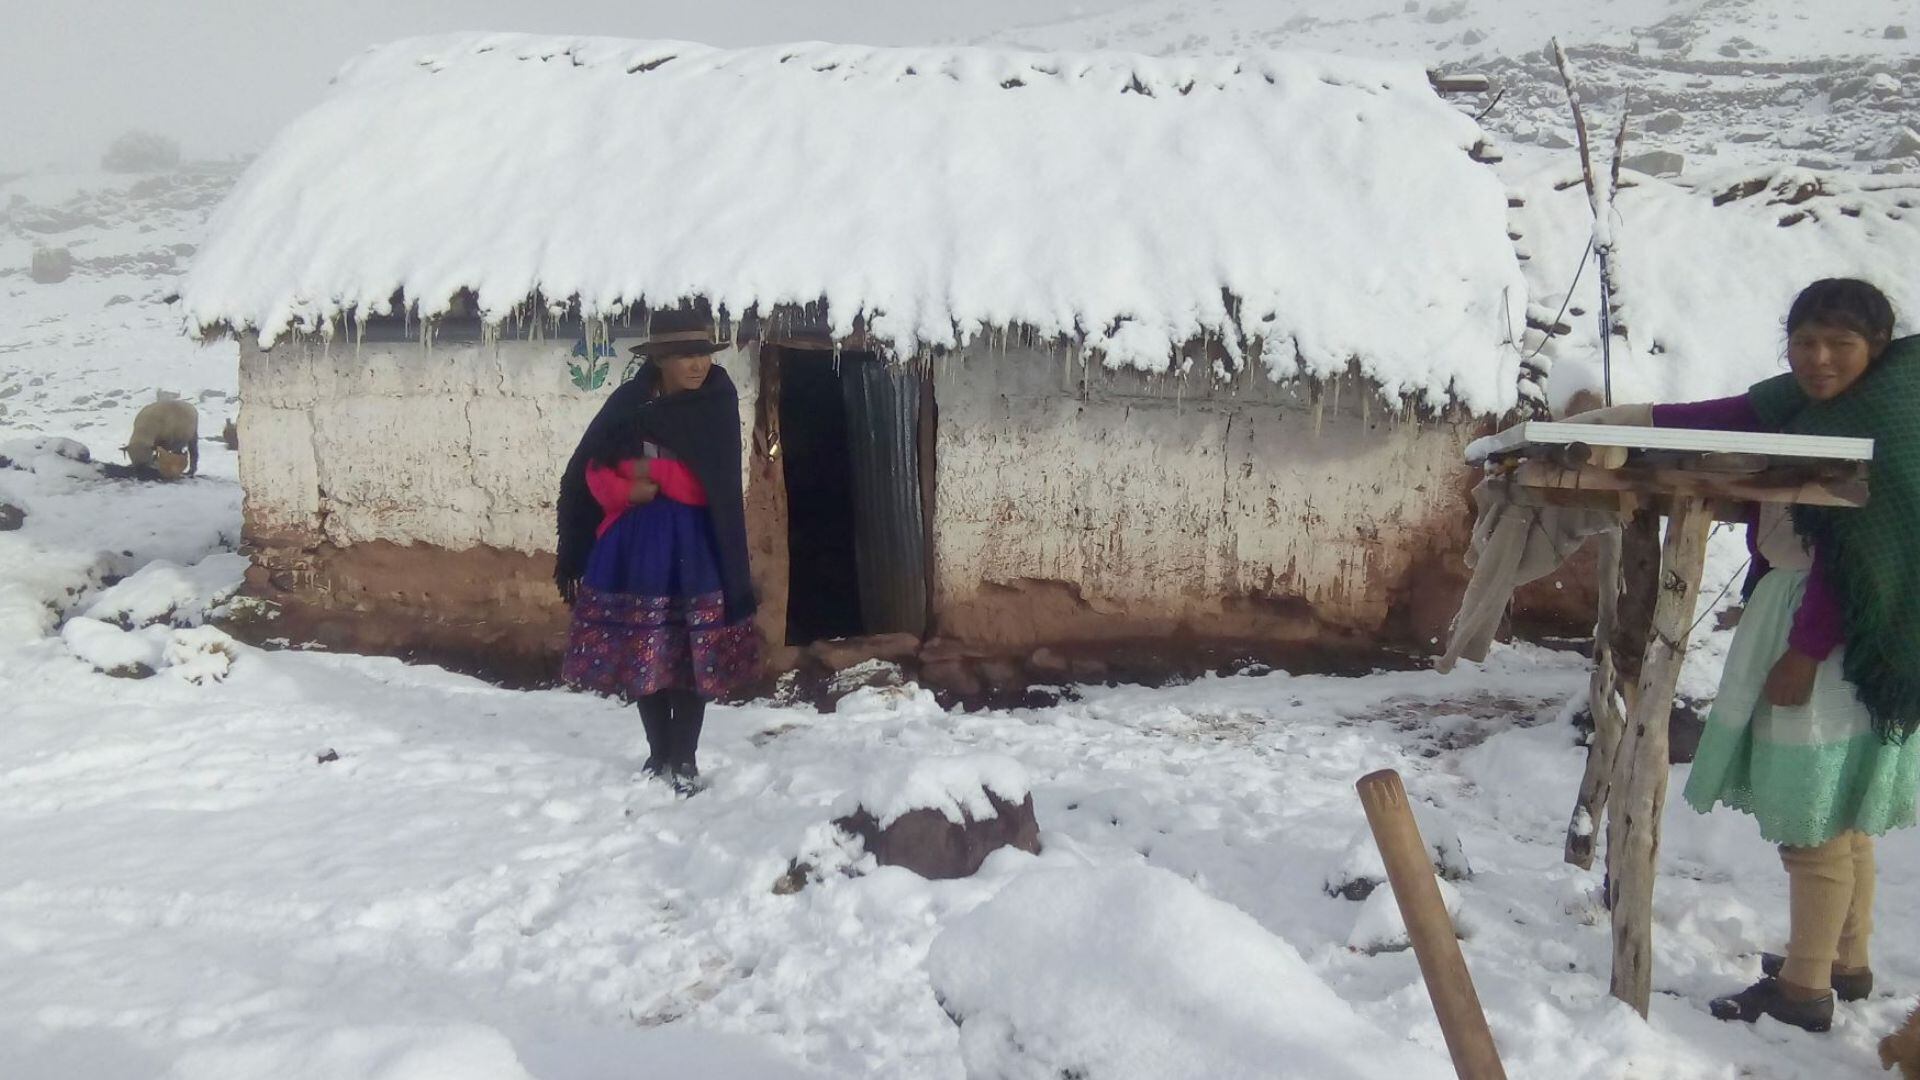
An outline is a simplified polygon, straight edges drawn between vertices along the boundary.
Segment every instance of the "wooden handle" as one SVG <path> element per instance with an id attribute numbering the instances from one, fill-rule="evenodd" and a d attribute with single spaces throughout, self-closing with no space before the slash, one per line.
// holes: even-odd
<path id="1" fill-rule="evenodd" d="M 1462 1080 L 1505 1080 L 1505 1074 L 1437 884 L 1428 851 L 1410 809 L 1402 780 L 1394 770 L 1382 770 L 1359 779 L 1356 786 L 1383 861 L 1458 1077 Z"/>

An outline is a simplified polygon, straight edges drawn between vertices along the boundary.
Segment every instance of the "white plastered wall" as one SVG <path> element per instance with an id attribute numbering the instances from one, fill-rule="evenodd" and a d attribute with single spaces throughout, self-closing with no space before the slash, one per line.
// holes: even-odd
<path id="1" fill-rule="evenodd" d="M 371 344 L 288 342 L 266 352 L 247 342 L 241 348 L 241 473 L 249 531 L 256 533 L 296 532 L 340 546 L 376 540 L 462 550 L 481 545 L 524 552 L 551 552 L 554 544 L 553 502 L 561 472 L 578 439 L 616 381 L 624 356 L 614 358 L 615 375 L 598 391 L 579 390 L 568 375 L 571 340 L 422 345 L 409 342 Z M 751 422 L 755 379 L 754 367 L 732 351 L 718 355 L 741 390 L 743 425 Z"/>
<path id="2" fill-rule="evenodd" d="M 938 414 L 935 526 L 938 590 L 944 601 L 977 593 L 982 586 L 1041 581 L 1072 583 L 1093 611 L 1151 610 L 1170 614 L 1218 612 L 1222 598 L 1301 599 L 1314 605 L 1320 617 L 1358 628 L 1377 627 L 1407 566 L 1433 543 L 1437 529 L 1463 521 L 1461 452 L 1469 433 L 1458 425 L 1405 421 L 1351 379 L 1324 391 L 1317 411 L 1302 384 L 1276 385 L 1257 373 L 1215 386 L 1210 377 L 1156 378 L 1083 366 L 1069 355 L 1015 349 L 936 364 Z"/>

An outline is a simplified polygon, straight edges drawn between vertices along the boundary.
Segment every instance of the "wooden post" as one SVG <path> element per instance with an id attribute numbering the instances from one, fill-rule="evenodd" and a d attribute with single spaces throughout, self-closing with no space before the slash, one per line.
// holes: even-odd
<path id="1" fill-rule="evenodd" d="M 1458 1077 L 1462 1080 L 1505 1080 L 1505 1074 L 1435 877 L 1430 856 L 1411 812 L 1402 780 L 1394 770 L 1383 770 L 1363 777 L 1356 786 L 1391 884 Z"/>
<path id="2" fill-rule="evenodd" d="M 1607 806 L 1617 766 L 1620 737 L 1639 697 L 1639 680 L 1651 629 L 1661 561 L 1660 517 L 1650 510 L 1631 513 L 1620 534 L 1603 547 L 1600 569 L 1601 616 L 1596 627 L 1595 670 L 1589 687 L 1596 729 L 1564 853 L 1565 862 L 1590 870 L 1600 834 L 1605 827 Z"/>
<path id="3" fill-rule="evenodd" d="M 1592 868 L 1597 838 L 1605 818 L 1605 809 L 1624 718 L 1621 714 L 1617 674 L 1613 656 L 1612 639 L 1619 606 L 1622 538 L 1616 531 L 1600 536 L 1598 612 L 1594 638 L 1594 668 L 1590 678 L 1590 713 L 1595 727 L 1577 802 L 1569 824 L 1563 860 L 1582 869 Z"/>
<path id="4" fill-rule="evenodd" d="M 1613 937 L 1612 994 L 1646 1017 L 1651 995 L 1652 902 L 1661 820 L 1668 778 L 1668 724 L 1678 677 L 1693 622 L 1713 514 L 1704 499 L 1677 498 L 1668 522 L 1650 635 L 1639 674 L 1638 693 L 1621 736 L 1612 783 L 1607 862 Z"/>

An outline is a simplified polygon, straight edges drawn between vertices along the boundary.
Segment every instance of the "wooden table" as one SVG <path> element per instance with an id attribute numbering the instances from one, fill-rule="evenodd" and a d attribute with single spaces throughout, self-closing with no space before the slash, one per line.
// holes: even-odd
<path id="1" fill-rule="evenodd" d="M 1604 537 L 1591 690 L 1594 737 L 1564 850 L 1567 862 L 1589 869 L 1603 820 L 1607 831 L 1607 897 L 1613 933 L 1612 993 L 1646 1016 L 1651 992 L 1652 899 L 1668 772 L 1668 726 L 1677 681 L 1695 619 L 1708 535 L 1714 520 L 1745 521 L 1752 503 L 1856 507 L 1866 503 L 1871 440 L 1534 422 L 1516 426 L 1491 440 L 1487 468 L 1518 505 L 1599 509 L 1620 515 L 1626 526 Z"/>

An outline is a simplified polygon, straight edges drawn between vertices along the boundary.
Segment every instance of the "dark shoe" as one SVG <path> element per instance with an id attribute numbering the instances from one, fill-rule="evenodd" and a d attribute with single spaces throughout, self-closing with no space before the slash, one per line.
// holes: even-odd
<path id="1" fill-rule="evenodd" d="M 1844 973 L 1836 968 L 1831 977 L 1831 984 L 1836 997 L 1841 1001 L 1856 1002 L 1870 998 L 1874 982 L 1872 971 L 1868 970 L 1855 973 Z M 1778 954 L 1761 953 L 1761 970 L 1765 976 L 1778 977 L 1784 967 L 1785 957 Z"/>
<path id="2" fill-rule="evenodd" d="M 642 763 L 640 773 L 643 779 L 651 780 L 662 778 L 668 774 L 668 766 L 657 758 L 650 756 Z"/>
<path id="3" fill-rule="evenodd" d="M 1737 1020 L 1752 1023 L 1763 1015 L 1810 1032 L 1827 1032 L 1831 1027 L 1835 996 L 1830 992 L 1809 1000 L 1800 1000 L 1786 996 L 1783 985 L 1777 978 L 1767 977 L 1738 993 L 1713 999 L 1709 1004 L 1712 1015 L 1721 1020 Z"/>
<path id="4" fill-rule="evenodd" d="M 670 767 L 670 777 L 675 793 L 682 797 L 690 797 L 701 789 L 698 768 L 693 763 L 676 763 Z"/>

